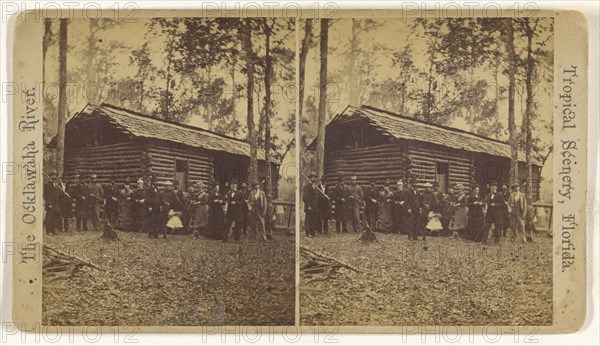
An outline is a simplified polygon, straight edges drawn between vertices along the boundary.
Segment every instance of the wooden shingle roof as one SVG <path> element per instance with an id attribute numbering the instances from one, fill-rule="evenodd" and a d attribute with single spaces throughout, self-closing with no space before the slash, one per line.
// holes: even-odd
<path id="1" fill-rule="evenodd" d="M 493 139 L 488 138 L 454 128 L 424 122 L 367 106 L 359 107 L 348 106 L 343 112 L 338 115 L 330 122 L 328 126 L 343 121 L 362 118 L 382 133 L 393 138 L 430 143 L 439 145 L 454 149 L 462 150 L 477 153 L 483 153 L 495 156 L 511 158 L 511 149 L 508 143 Z M 521 151 L 519 154 L 519 161 L 525 161 L 525 153 Z M 538 161 L 534 159 L 534 164 L 538 164 Z"/>
<path id="2" fill-rule="evenodd" d="M 219 134 L 200 128 L 166 121 L 107 104 L 95 105 L 88 104 L 84 109 L 73 117 L 70 121 L 93 114 L 106 117 L 109 122 L 126 133 L 128 133 L 136 137 L 158 139 L 182 144 L 194 147 L 244 156 L 250 156 L 250 147 L 248 143 L 242 140 Z M 259 150 L 257 154 L 259 160 L 264 160 L 264 154 Z"/>

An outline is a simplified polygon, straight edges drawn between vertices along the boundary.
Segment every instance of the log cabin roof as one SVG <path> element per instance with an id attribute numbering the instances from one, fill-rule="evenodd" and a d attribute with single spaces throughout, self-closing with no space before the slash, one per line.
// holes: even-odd
<path id="1" fill-rule="evenodd" d="M 463 150 L 471 152 L 490 154 L 488 155 L 511 158 L 511 149 L 508 143 L 498 140 L 489 138 L 458 129 L 440 125 L 425 122 L 368 106 L 356 107 L 348 106 L 344 111 L 333 118 L 327 126 L 331 126 L 353 120 L 364 119 L 371 125 L 384 135 L 396 139 L 400 139 L 430 143 L 439 145 L 454 149 Z M 525 161 L 525 152 L 519 151 L 519 161 Z M 539 161 L 534 158 L 533 163 L 539 166 Z"/>
<path id="2" fill-rule="evenodd" d="M 224 152 L 237 155 L 250 156 L 250 145 L 245 141 L 232 137 L 215 133 L 208 130 L 188 125 L 163 120 L 122 108 L 107 104 L 96 105 L 88 104 L 83 110 L 73 116 L 70 121 L 86 116 L 95 115 L 105 116 L 108 121 L 121 130 L 135 137 L 159 139 L 214 151 Z M 264 153 L 259 150 L 257 156 L 259 160 L 264 160 Z M 271 158 L 272 163 L 278 163 L 275 159 Z"/>

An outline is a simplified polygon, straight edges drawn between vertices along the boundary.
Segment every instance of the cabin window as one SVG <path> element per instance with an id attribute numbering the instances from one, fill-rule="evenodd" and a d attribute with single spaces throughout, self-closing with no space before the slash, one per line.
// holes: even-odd
<path id="1" fill-rule="evenodd" d="M 182 159 L 176 159 L 175 164 L 175 179 L 178 185 L 180 190 L 187 191 L 188 186 L 189 164 L 188 160 Z"/>
<path id="2" fill-rule="evenodd" d="M 448 185 L 448 181 L 449 163 L 447 162 L 436 162 L 436 182 L 438 182 L 440 186 L 440 191 L 441 191 L 445 193 L 447 192 Z"/>

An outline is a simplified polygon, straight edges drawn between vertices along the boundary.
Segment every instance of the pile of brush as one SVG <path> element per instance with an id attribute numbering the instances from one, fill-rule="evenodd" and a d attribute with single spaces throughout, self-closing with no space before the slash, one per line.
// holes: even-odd
<path id="1" fill-rule="evenodd" d="M 92 263 L 72 254 L 67 253 L 46 244 L 43 247 L 43 270 L 44 274 L 65 272 L 70 273 L 74 273 L 80 270 L 84 267 L 87 267 L 103 271 L 102 268 Z"/>
<path id="2" fill-rule="evenodd" d="M 331 257 L 309 249 L 303 246 L 300 246 L 300 253 L 302 257 L 307 263 L 301 266 L 300 271 L 303 276 L 311 276 L 315 274 L 324 273 L 328 275 L 343 268 L 357 272 L 361 272 L 360 270 L 348 264 Z"/>

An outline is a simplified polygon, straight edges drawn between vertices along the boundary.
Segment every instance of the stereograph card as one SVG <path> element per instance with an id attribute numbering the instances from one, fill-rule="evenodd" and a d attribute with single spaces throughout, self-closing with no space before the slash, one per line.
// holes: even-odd
<path id="1" fill-rule="evenodd" d="M 509 10 L 440 11 L 424 16 L 417 10 L 344 10 L 325 8 L 319 11 L 252 10 L 234 18 L 209 10 L 107 10 L 96 17 L 85 11 L 26 11 L 11 17 L 10 60 L 8 193 L 10 233 L 4 253 L 11 258 L 13 324 L 22 331 L 35 331 L 45 325 L 79 331 L 92 325 L 108 331 L 116 325 L 137 333 L 155 332 L 206 333 L 216 326 L 252 326 L 267 332 L 310 331 L 319 326 L 335 328 L 336 333 L 412 333 L 417 326 L 452 326 L 472 333 L 530 331 L 537 333 L 572 333 L 584 326 L 588 312 L 587 220 L 588 36 L 585 16 L 575 11 Z"/>

